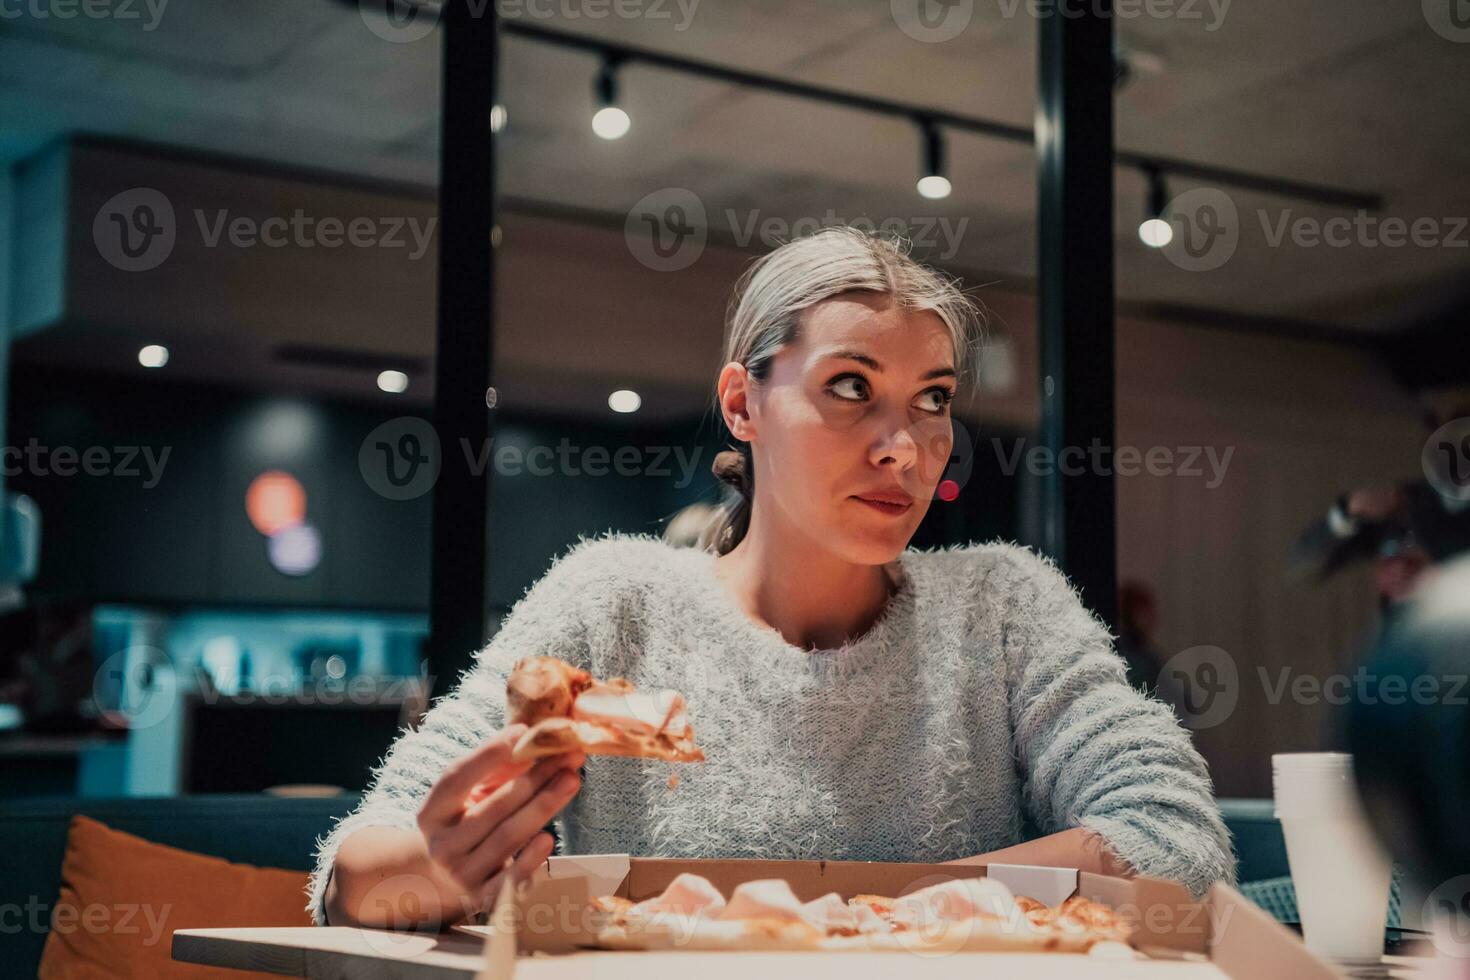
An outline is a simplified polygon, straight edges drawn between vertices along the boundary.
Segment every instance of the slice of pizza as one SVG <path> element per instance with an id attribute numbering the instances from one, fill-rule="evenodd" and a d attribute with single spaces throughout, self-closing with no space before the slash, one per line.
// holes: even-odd
<path id="1" fill-rule="evenodd" d="M 695 743 L 682 694 L 671 690 L 641 692 L 622 677 L 598 682 L 587 672 L 551 656 L 525 658 L 514 665 L 506 684 L 509 723 L 523 723 L 529 728 L 513 748 L 512 758 L 518 762 L 580 749 L 588 754 L 656 758 L 672 761 L 704 761 L 704 755 Z"/>

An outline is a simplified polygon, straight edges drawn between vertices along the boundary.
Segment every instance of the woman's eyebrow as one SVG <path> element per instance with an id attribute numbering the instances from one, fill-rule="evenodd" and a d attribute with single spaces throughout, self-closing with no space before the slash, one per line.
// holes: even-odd
<path id="1" fill-rule="evenodd" d="M 870 356 L 858 351 L 843 350 L 826 353 L 823 358 L 854 360 L 868 367 L 878 373 L 882 373 L 884 369 L 878 361 Z M 956 377 L 956 371 L 951 367 L 937 367 L 926 372 L 920 376 L 920 380 L 928 380 L 943 377 Z"/>

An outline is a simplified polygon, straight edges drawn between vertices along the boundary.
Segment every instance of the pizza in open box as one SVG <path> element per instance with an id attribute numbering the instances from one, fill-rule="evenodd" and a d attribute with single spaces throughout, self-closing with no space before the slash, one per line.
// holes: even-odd
<path id="1" fill-rule="evenodd" d="M 636 903 L 616 895 L 594 898 L 596 942 L 609 948 L 636 949 L 998 951 L 1090 951 L 1107 943 L 1126 952 L 1128 929 L 1111 908 L 1075 896 L 1054 909 L 1026 897 L 1016 897 L 1000 882 L 986 878 L 954 879 L 898 897 L 857 895 L 846 901 L 834 892 L 803 904 L 784 879 L 757 880 L 738 885 L 728 900 L 707 879 L 687 872 L 676 877 L 661 895 Z"/>

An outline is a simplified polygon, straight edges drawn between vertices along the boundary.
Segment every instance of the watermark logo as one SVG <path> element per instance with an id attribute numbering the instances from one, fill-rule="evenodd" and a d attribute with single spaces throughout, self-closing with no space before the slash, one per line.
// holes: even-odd
<path id="1" fill-rule="evenodd" d="M 1106 2 L 1099 0 L 997 0 L 1002 17 L 1013 20 L 1022 10 L 1033 19 L 1040 20 L 1055 17 L 1073 19 L 1088 16 L 1101 20 L 1133 20 L 1143 17 L 1157 20 L 1202 21 L 1205 32 L 1213 33 L 1222 26 L 1232 0 L 1113 0 Z"/>
<path id="2" fill-rule="evenodd" d="M 766 248 L 774 248 L 786 242 L 818 233 L 825 228 L 850 227 L 870 234 L 904 238 L 918 252 L 935 261 L 949 261 L 957 256 L 970 220 L 968 216 L 955 220 L 943 215 L 888 216 L 877 220 L 865 214 L 850 218 L 838 215 L 835 209 L 829 208 L 821 215 L 800 216 L 792 220 L 776 215 L 763 215 L 757 209 L 741 216 L 735 209 L 726 209 L 723 216 L 729 232 L 739 247 L 745 248 L 757 241 Z"/>
<path id="3" fill-rule="evenodd" d="M 1195 188 L 1179 195 L 1169 202 L 1163 218 L 1173 227 L 1175 233 L 1172 241 L 1162 249 L 1167 259 L 1178 267 L 1191 272 L 1208 271 L 1220 268 L 1233 256 L 1239 244 L 1240 226 L 1238 211 L 1232 197 L 1217 188 Z"/>
<path id="4" fill-rule="evenodd" d="M 0 446 L 0 475 L 11 477 L 24 474 L 40 477 L 70 477 L 80 475 L 95 477 L 115 477 L 140 480 L 142 488 L 151 490 L 160 483 L 172 451 L 172 446 L 164 446 L 160 449 L 150 446 L 46 446 L 32 436 L 24 446 Z"/>
<path id="5" fill-rule="evenodd" d="M 359 15 L 369 31 L 383 40 L 393 43 L 410 43 L 423 39 L 433 32 L 440 19 L 442 3 L 417 0 L 359 0 Z"/>
<path id="6" fill-rule="evenodd" d="M 969 25 L 973 18 L 975 7 L 974 0 L 890 0 L 890 12 L 897 26 L 908 36 L 923 43 L 940 43 L 951 40 L 960 35 Z"/>
<path id="7" fill-rule="evenodd" d="M 95 935 L 120 936 L 136 936 L 144 947 L 154 947 L 167 940 L 172 933 L 165 927 L 174 906 L 170 903 L 158 905 L 138 903 L 95 903 L 79 904 L 64 898 L 49 906 L 39 895 L 29 895 L 25 903 L 7 902 L 0 905 L 0 935 L 15 935 L 26 932 L 36 935 L 56 934 L 65 937 L 79 932 Z"/>
<path id="8" fill-rule="evenodd" d="M 527 19 L 531 20 L 600 21 L 611 17 L 626 20 L 671 21 L 674 32 L 685 32 L 691 25 L 701 0 L 500 0 L 498 7 L 501 16 L 507 20 Z M 475 0 L 469 0 L 473 8 Z M 490 0 L 478 0 L 483 4 Z"/>
<path id="9" fill-rule="evenodd" d="M 414 416 L 403 416 L 385 422 L 371 431 L 360 446 L 358 461 L 360 470 L 369 487 L 384 498 L 400 501 L 414 499 L 428 492 L 438 479 L 441 466 L 441 447 L 437 433 L 428 421 Z"/>
<path id="10" fill-rule="evenodd" d="M 1412 219 L 1394 215 L 1379 218 L 1360 208 L 1352 217 L 1341 215 L 1324 220 L 1305 215 L 1296 215 L 1292 209 L 1285 209 L 1273 217 L 1266 209 L 1259 209 L 1257 214 L 1266 243 L 1272 248 L 1278 248 L 1288 241 L 1298 248 L 1312 248 L 1324 245 L 1330 248 L 1400 248 L 1410 245 L 1420 248 L 1470 248 L 1470 239 L 1465 236 L 1470 219 L 1455 216 L 1439 217 L 1422 216 Z"/>
<path id="11" fill-rule="evenodd" d="M 643 265 L 657 272 L 680 271 L 693 265 L 702 254 L 707 243 L 708 233 L 706 210 L 702 201 L 695 193 L 685 188 L 671 187 L 655 191 L 641 198 L 629 212 L 625 221 L 625 239 L 630 253 Z"/>
<path id="12" fill-rule="evenodd" d="M 710 215 L 700 197 L 685 188 L 663 188 L 644 196 L 629 212 L 625 221 L 625 237 L 629 250 L 640 263 L 656 271 L 679 271 L 693 265 L 703 253 L 712 227 L 729 236 L 738 248 L 762 247 L 770 249 L 833 227 L 848 227 L 871 234 L 905 239 L 915 252 L 932 261 L 951 261 L 959 254 L 970 219 L 967 215 L 957 219 L 937 214 L 896 215 L 876 218 L 865 214 L 847 217 L 828 207 L 824 213 L 792 217 L 764 213 L 757 209 L 742 212 L 732 208 Z"/>
<path id="13" fill-rule="evenodd" d="M 1424 18 L 1434 32 L 1445 39 L 1458 43 L 1470 43 L 1470 0 L 1421 0 L 1421 7 Z"/>
<path id="14" fill-rule="evenodd" d="M 1422 909 L 1422 920 L 1431 931 L 1433 945 L 1441 955 L 1458 959 L 1470 958 L 1470 875 L 1460 875 L 1441 883 L 1428 894 Z"/>
<path id="15" fill-rule="evenodd" d="M 39 21 L 52 20 L 71 20 L 80 16 L 91 20 L 143 21 L 141 28 L 145 33 L 152 33 L 160 24 L 169 0 L 0 0 L 0 21 L 15 20 L 26 17 Z"/>
<path id="16" fill-rule="evenodd" d="M 920 420 L 905 429 L 918 450 L 917 466 L 920 482 L 935 486 L 930 499 L 953 501 L 972 477 L 974 466 L 974 441 L 965 426 L 953 416 L 941 415 Z"/>
<path id="17" fill-rule="evenodd" d="M 1171 657 L 1160 670 L 1158 684 L 1159 694 L 1174 706 L 1182 724 L 1190 730 L 1202 730 L 1214 727 L 1226 721 L 1234 713 L 1240 694 L 1239 672 L 1233 657 L 1221 647 L 1201 645 L 1188 648 Z"/>
<path id="18" fill-rule="evenodd" d="M 1215 490 L 1223 483 L 1235 450 L 1233 446 L 1220 447 L 1204 445 L 1167 446 L 1107 446 L 1095 437 L 1087 447 L 1067 446 L 1057 449 L 1042 443 L 1027 444 L 1026 438 L 1013 439 L 1008 448 L 1000 438 L 992 438 L 991 442 L 997 464 L 1003 475 L 1011 478 L 1021 467 L 1032 476 L 1047 477 L 1058 473 L 1069 478 L 1088 474 L 1129 478 L 1145 474 L 1157 477 L 1177 477 L 1203 480 L 1206 489 Z"/>
<path id="19" fill-rule="evenodd" d="M 345 218 L 333 215 L 314 216 L 299 208 L 290 213 L 259 217 L 218 209 L 193 208 L 191 214 L 202 247 L 332 249 L 344 247 L 402 249 L 410 261 L 417 261 L 429 253 L 438 217 L 356 215 Z M 103 259 L 120 270 L 130 272 L 148 271 L 161 265 L 173 252 L 180 231 L 173 206 L 164 194 L 152 188 L 135 188 L 112 197 L 98 212 L 93 225 L 94 242 Z"/>
<path id="20" fill-rule="evenodd" d="M 105 659 L 94 674 L 93 697 L 98 705 L 113 705 L 128 719 L 129 730 L 138 731 L 153 727 L 170 716 L 176 703 L 177 678 L 171 661 L 165 651 L 153 647 L 135 646 L 116 652 Z"/>
<path id="21" fill-rule="evenodd" d="M 163 193 L 153 188 L 138 187 L 117 194 L 102 205 L 94 219 L 93 238 L 99 253 L 110 265 L 124 272 L 142 272 L 156 268 L 166 260 L 173 251 L 177 236 L 175 214 L 171 203 Z"/>
<path id="22" fill-rule="evenodd" d="M 1421 461 L 1428 482 L 1443 497 L 1459 501 L 1470 501 L 1470 417 L 1461 417 L 1444 424 L 1429 437 L 1422 450 Z"/>
<path id="23" fill-rule="evenodd" d="M 472 477 L 481 478 L 492 468 L 496 474 L 507 477 L 566 478 L 641 477 L 673 481 L 673 487 L 683 489 L 691 484 L 702 466 L 703 447 L 668 445 L 577 445 L 564 436 L 555 443 L 530 443 L 513 431 L 497 443 L 497 436 L 484 439 L 478 445 L 461 436 L 445 456 L 433 425 L 421 418 L 406 415 L 380 425 L 368 434 L 359 448 L 359 468 L 370 489 L 391 500 L 410 500 L 426 494 L 436 483 L 444 465 L 462 465 Z"/>

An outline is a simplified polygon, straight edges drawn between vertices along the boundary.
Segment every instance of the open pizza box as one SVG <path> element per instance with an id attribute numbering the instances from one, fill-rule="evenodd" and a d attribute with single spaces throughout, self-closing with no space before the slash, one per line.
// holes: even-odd
<path id="1" fill-rule="evenodd" d="M 569 959 L 568 969 L 575 972 L 577 958 L 608 947 L 598 942 L 592 898 L 611 894 L 636 902 L 657 896 L 682 872 L 703 876 L 728 896 L 738 884 L 759 879 L 783 878 L 803 903 L 835 891 L 845 900 L 861 893 L 897 897 L 946 880 L 990 876 L 1018 895 L 1027 895 L 1054 907 L 1074 894 L 1109 906 L 1133 928 L 1129 943 L 1141 958 L 1175 963 L 1178 976 L 1225 976 L 1239 980 L 1278 976 L 1312 980 L 1335 978 L 1341 975 L 1307 951 L 1297 936 L 1226 884 L 1215 884 L 1202 901 L 1194 901 L 1184 887 L 1163 880 L 1113 878 L 1075 870 L 1009 865 L 647 858 L 610 854 L 552 856 L 510 902 L 500 902 L 490 926 L 464 928 L 487 936 L 488 976 L 508 980 L 518 954 L 548 954 Z M 965 957 L 1004 956 L 1007 973 L 1033 973 L 1037 976 L 1117 976 L 1131 964 L 1077 953 L 1043 952 L 961 952 Z M 790 954 L 814 959 L 812 968 L 840 963 L 844 975 L 891 972 L 893 961 L 882 954 L 810 950 Z M 714 971 L 718 962 L 740 971 L 740 952 L 700 952 Z M 1174 976 L 1167 962 L 1149 962 L 1149 975 Z M 617 956 L 659 956 L 665 953 L 624 951 Z M 905 970 L 928 958 L 921 953 Z"/>

